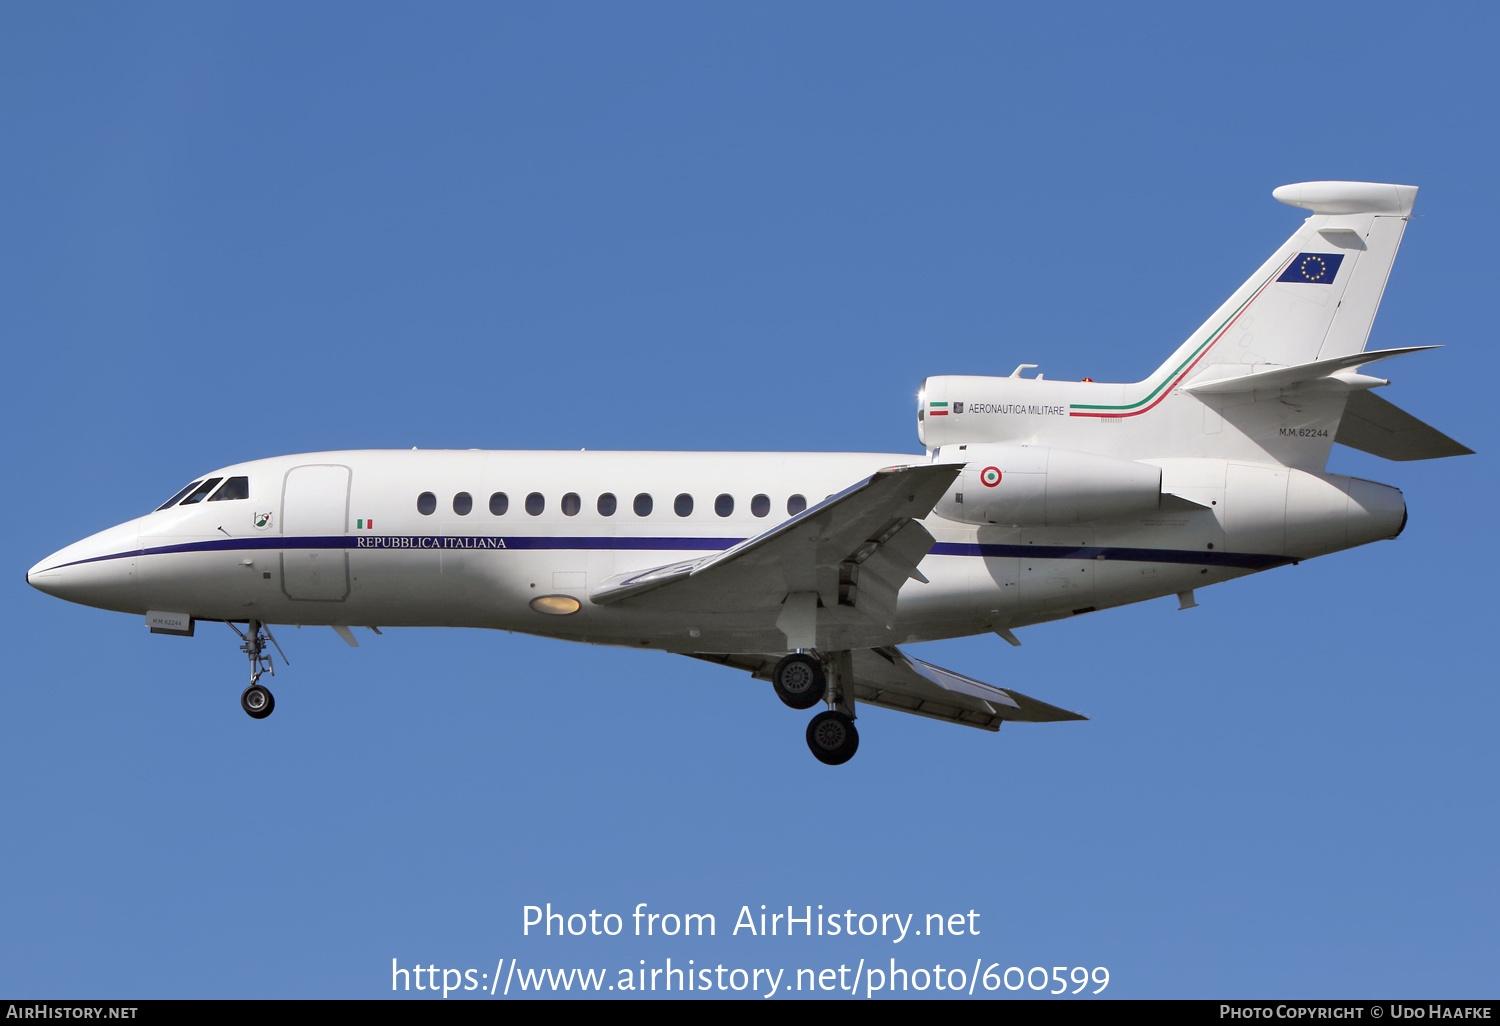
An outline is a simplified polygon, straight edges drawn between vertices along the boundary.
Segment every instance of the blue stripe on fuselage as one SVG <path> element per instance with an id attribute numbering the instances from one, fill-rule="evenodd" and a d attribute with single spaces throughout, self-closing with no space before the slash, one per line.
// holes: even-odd
<path id="1" fill-rule="evenodd" d="M 299 537 L 256 537 L 214 539 L 130 550 L 61 564 L 48 570 L 114 559 L 183 553 L 302 549 L 351 549 L 387 551 L 512 550 L 722 551 L 744 540 L 736 538 L 552 536 L 361 535 Z M 1170 549 L 1099 546 L 1055 546 L 941 542 L 933 545 L 930 555 L 980 557 L 1118 561 L 1198 565 L 1260 570 L 1295 562 L 1292 557 L 1259 554 Z"/>
<path id="2" fill-rule="evenodd" d="M 991 558 L 1010 558 L 1100 560 L 1185 564 L 1253 569 L 1266 569 L 1294 562 L 1293 557 L 1257 554 L 1156 548 L 1022 545 L 972 543 L 936 543 L 929 552 L 933 555 L 976 556 Z"/>

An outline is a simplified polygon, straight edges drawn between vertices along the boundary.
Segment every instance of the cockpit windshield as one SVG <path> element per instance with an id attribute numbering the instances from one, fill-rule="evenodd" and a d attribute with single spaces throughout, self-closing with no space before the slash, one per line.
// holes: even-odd
<path id="1" fill-rule="evenodd" d="M 248 499 L 248 477 L 243 476 L 229 477 L 219 489 L 208 501 L 212 502 L 218 501 Z"/>
<path id="2" fill-rule="evenodd" d="M 189 495 L 179 504 L 183 506 L 200 502 L 213 491 L 224 478 L 209 478 L 191 491 Z"/>
<path id="3" fill-rule="evenodd" d="M 185 496 L 196 489 L 203 482 L 200 480 L 192 483 L 185 487 L 175 494 L 167 501 L 158 507 L 156 511 L 160 511 L 168 508 L 174 505 Z"/>

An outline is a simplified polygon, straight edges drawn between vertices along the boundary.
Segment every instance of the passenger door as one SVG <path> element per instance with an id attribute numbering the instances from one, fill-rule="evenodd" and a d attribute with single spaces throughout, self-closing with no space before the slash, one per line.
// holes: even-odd
<path id="1" fill-rule="evenodd" d="M 348 506 L 351 472 L 346 465 L 307 465 L 293 468 L 286 476 L 283 495 L 281 526 L 283 536 L 282 573 L 283 590 L 289 598 L 302 600 L 343 601 L 349 593 L 347 541 Z"/>

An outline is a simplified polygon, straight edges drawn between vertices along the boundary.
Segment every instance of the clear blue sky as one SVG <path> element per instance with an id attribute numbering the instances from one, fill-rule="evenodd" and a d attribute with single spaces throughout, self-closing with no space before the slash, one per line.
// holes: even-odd
<path id="1" fill-rule="evenodd" d="M 1497 979 L 1495 599 L 1488 539 L 1496 496 L 1494 381 L 1496 16 L 1479 6 L 856 4 L 9 4 L 0 11 L 0 307 L 5 343 L 4 717 L 0 717 L 0 996 L 387 996 L 391 960 L 450 968 L 682 965 L 799 969 L 868 963 L 1108 967 L 1111 997 L 1494 997 Z M 1299 222 L 1269 195 L 1281 183 L 1332 178 L 1418 184 L 1422 191 L 1370 345 L 1441 344 L 1448 348 L 1390 364 L 1388 398 L 1480 451 L 1461 460 L 1392 465 L 1339 447 L 1330 468 L 1401 486 L 1412 514 L 1403 537 L 1206 590 L 1188 613 L 1169 599 L 1022 631 L 1019 650 L 991 636 L 917 647 L 914 655 L 1091 715 L 1089 723 L 1008 727 L 998 736 L 871 709 L 856 760 L 832 771 L 810 759 L 800 717 L 747 677 L 692 660 L 481 632 L 393 629 L 351 651 L 328 629 L 279 632 L 293 665 L 276 678 L 277 714 L 256 724 L 237 708 L 246 669 L 228 628 L 204 624 L 192 641 L 150 635 L 136 618 L 63 604 L 25 586 L 24 569 L 65 543 L 147 511 L 201 471 L 240 460 L 310 450 L 367 447 L 916 450 L 914 391 L 929 373 L 1003 374 L 1028 361 L 1052 377 L 1136 380 L 1158 364 Z M 742 904 L 880 913 L 980 912 L 978 938 L 788 940 L 727 936 Z M 522 938 L 524 904 L 567 910 L 713 912 L 713 940 Z"/>

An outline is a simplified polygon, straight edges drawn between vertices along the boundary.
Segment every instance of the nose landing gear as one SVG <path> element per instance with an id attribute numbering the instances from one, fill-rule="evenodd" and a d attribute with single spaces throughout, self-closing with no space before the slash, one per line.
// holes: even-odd
<path id="1" fill-rule="evenodd" d="M 251 684 L 242 694 L 241 701 L 242 707 L 247 714 L 255 719 L 262 719 L 270 715 L 274 710 L 275 700 L 271 692 L 266 688 L 258 684 Z"/>
<path id="2" fill-rule="evenodd" d="M 232 622 L 228 624 L 244 642 L 239 649 L 247 655 L 250 662 L 250 684 L 242 694 L 241 703 L 243 710 L 254 719 L 264 719 L 274 711 L 275 703 L 274 697 L 268 688 L 259 684 L 260 676 L 268 671 L 275 676 L 274 665 L 267 645 L 274 646 L 284 663 L 290 664 L 266 625 L 260 621 L 251 619 L 247 624 L 247 630 L 243 632 Z"/>

